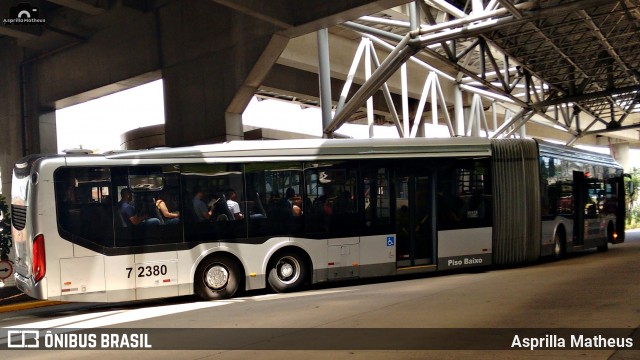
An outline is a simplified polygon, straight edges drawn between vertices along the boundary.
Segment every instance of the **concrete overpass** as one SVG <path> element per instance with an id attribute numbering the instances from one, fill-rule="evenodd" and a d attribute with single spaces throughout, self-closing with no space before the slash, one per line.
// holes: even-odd
<path id="1" fill-rule="evenodd" d="M 243 138 L 241 114 L 254 94 L 323 106 L 325 132 L 329 135 L 344 122 L 388 123 L 404 136 L 425 136 L 425 122 L 447 125 L 452 135 L 516 136 L 527 135 L 557 138 L 569 143 L 612 144 L 637 142 L 640 53 L 636 51 L 640 6 L 637 0 L 611 1 L 607 0 L 465 1 L 423 0 L 409 3 L 405 0 L 355 0 L 335 2 L 239 0 L 143 0 L 35 0 L 25 4 L 37 21 L 22 23 L 13 22 L 21 1 L 8 1 L 0 28 L 0 119 L 8 137 L 0 146 L 3 193 L 8 193 L 12 164 L 24 154 L 55 151 L 55 110 L 161 78 L 165 89 L 166 145 L 174 146 L 224 141 Z"/>

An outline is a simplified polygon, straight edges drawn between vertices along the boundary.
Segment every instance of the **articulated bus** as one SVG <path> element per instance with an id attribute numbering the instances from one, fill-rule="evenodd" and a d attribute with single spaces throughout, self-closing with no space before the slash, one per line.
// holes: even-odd
<path id="1" fill-rule="evenodd" d="M 532 262 L 543 256 L 558 256 L 588 248 L 607 249 L 609 243 L 624 242 L 625 197 L 622 168 L 608 156 L 534 140 L 454 138 L 450 139 L 413 139 L 240 141 L 214 145 L 94 154 L 30 155 L 15 165 L 12 187 L 12 231 L 15 248 L 15 277 L 18 288 L 33 298 L 71 301 L 114 302 L 196 294 L 204 299 L 230 298 L 240 291 L 269 287 L 278 292 L 294 291 L 309 283 L 488 266 L 511 266 Z"/>

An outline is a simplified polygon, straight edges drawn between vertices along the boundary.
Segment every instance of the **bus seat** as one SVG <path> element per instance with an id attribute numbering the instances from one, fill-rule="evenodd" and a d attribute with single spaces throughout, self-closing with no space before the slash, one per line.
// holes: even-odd
<path id="1" fill-rule="evenodd" d="M 266 217 L 266 213 L 260 198 L 260 196 L 258 192 L 256 192 L 255 194 L 256 198 L 255 196 L 254 210 L 258 213 L 265 217 Z"/>
<path id="2" fill-rule="evenodd" d="M 126 228 L 127 226 L 127 222 L 126 222 L 122 213 L 119 208 L 116 211 L 117 215 L 115 218 L 117 227 Z"/>
<path id="3" fill-rule="evenodd" d="M 164 217 L 163 217 L 161 212 L 155 204 L 156 202 L 154 198 L 154 204 L 153 208 L 156 219 L 157 217 L 160 221 L 160 224 L 163 225 L 164 225 Z"/>
<path id="4" fill-rule="evenodd" d="M 234 220 L 235 218 L 233 214 L 226 204 L 227 204 L 227 200 L 225 195 L 223 193 L 221 197 L 225 206 L 224 207 L 225 211 L 226 209 L 226 214 L 225 214 L 228 218 L 230 220 Z"/>

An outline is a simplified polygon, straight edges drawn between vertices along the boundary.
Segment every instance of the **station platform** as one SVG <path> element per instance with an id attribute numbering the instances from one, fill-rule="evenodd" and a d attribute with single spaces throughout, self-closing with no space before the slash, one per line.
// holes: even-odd
<path id="1" fill-rule="evenodd" d="M 0 313 L 16 311 L 59 304 L 61 303 L 59 301 L 39 300 L 31 298 L 23 293 L 15 286 L 5 286 L 0 288 Z"/>

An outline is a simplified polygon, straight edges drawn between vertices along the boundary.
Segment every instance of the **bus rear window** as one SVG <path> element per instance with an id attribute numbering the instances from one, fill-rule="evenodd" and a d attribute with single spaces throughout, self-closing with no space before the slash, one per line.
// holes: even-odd
<path id="1" fill-rule="evenodd" d="M 80 237 L 91 242 L 106 246 L 113 246 L 113 224 L 111 184 L 111 172 L 109 168 L 95 167 L 80 167 L 76 168 L 60 168 L 54 175 L 56 198 L 56 208 L 60 233 L 65 238 Z"/>

